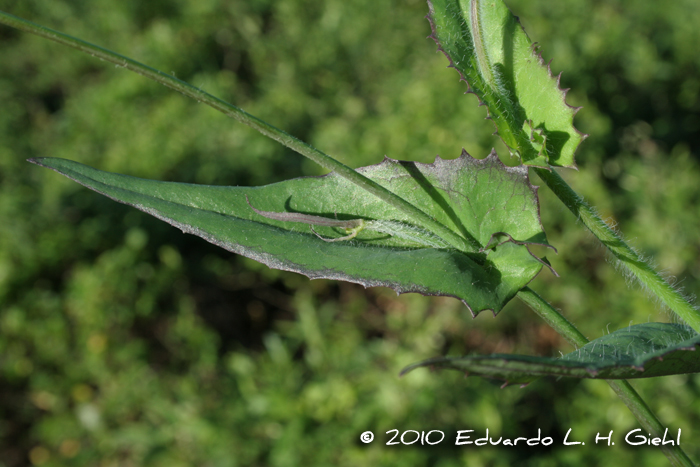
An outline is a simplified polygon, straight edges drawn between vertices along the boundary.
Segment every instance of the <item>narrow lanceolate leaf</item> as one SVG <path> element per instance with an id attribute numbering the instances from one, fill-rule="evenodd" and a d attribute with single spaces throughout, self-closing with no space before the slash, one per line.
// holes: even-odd
<path id="1" fill-rule="evenodd" d="M 700 343 L 700 336 L 690 326 L 662 323 L 645 323 L 624 328 L 594 340 L 579 349 L 560 358 L 553 358 L 506 354 L 478 355 L 454 358 L 444 357 L 427 360 L 407 367 L 402 374 L 419 367 L 446 368 L 458 370 L 474 376 L 481 376 L 503 380 L 508 384 L 521 384 L 528 383 L 542 376 L 548 376 L 603 379 L 631 379 L 700 372 L 700 352 L 696 351 Z"/>
<path id="2" fill-rule="evenodd" d="M 506 168 L 493 153 L 483 161 L 464 154 L 456 160 L 438 159 L 431 165 L 385 159 L 381 164 L 359 169 L 361 173 L 407 200 L 468 241 L 472 251 L 461 252 L 451 248 L 444 240 L 414 225 L 406 215 L 335 174 L 295 179 L 258 188 L 204 186 L 145 180 L 101 171 L 68 160 L 49 158 L 33 159 L 34 163 L 50 168 L 102 194 L 151 214 L 189 233 L 197 235 L 228 250 L 254 259 L 274 268 L 298 272 L 313 278 L 341 279 L 369 286 L 389 286 L 399 293 L 410 292 L 457 297 L 475 314 L 487 309 L 497 312 L 542 269 L 543 262 L 528 251 L 530 243 L 547 244 L 540 222 L 536 190 L 528 181 L 526 168 Z"/>
<path id="3" fill-rule="evenodd" d="M 523 164 L 544 167 L 552 166 L 575 167 L 574 153 L 585 136 L 573 127 L 573 118 L 578 109 L 565 103 L 566 91 L 559 88 L 559 79 L 552 76 L 551 71 L 515 17 L 501 0 L 428 0 L 430 9 L 429 18 L 433 32 L 432 36 L 451 63 L 469 85 L 471 91 L 485 104 L 501 138 L 514 154 L 519 156 Z"/>

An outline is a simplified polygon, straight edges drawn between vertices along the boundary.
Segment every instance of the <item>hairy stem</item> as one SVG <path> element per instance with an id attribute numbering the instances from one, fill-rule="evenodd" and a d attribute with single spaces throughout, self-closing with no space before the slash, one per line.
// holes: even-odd
<path id="1" fill-rule="evenodd" d="M 410 203 L 373 181 L 321 151 L 231 104 L 226 102 L 168 74 L 106 49 L 4 12 L 0 10 L 0 23 L 43 37 L 78 50 L 135 72 L 166 86 L 209 106 L 273 139 L 355 184 L 411 217 L 415 222 L 444 240 L 456 249 L 469 252 L 477 250 L 482 246 L 473 238 L 465 239 Z"/>
<path id="2" fill-rule="evenodd" d="M 552 305 L 547 302 L 529 287 L 524 287 L 516 296 L 533 310 L 548 324 L 567 340 L 570 344 L 577 348 L 581 347 L 590 342 L 577 328 L 555 309 Z"/>
<path id="3" fill-rule="evenodd" d="M 696 308 L 692 306 L 682 294 L 675 289 L 632 248 L 626 244 L 616 232 L 602 220 L 595 210 L 582 199 L 561 177 L 557 172 L 539 168 L 534 168 L 535 172 L 581 222 L 605 245 L 624 267 L 638 279 L 641 285 L 656 296 L 667 306 L 696 331 L 700 333 L 700 314 Z"/>
<path id="4" fill-rule="evenodd" d="M 583 346 L 589 341 L 581 332 L 552 306 L 529 287 L 525 287 L 516 295 L 546 322 L 576 348 Z M 662 437 L 664 433 L 664 426 L 637 392 L 626 380 L 605 380 L 625 404 L 646 431 L 654 437 Z M 690 467 L 695 465 L 680 446 L 667 446 L 659 446 L 674 467 Z"/>

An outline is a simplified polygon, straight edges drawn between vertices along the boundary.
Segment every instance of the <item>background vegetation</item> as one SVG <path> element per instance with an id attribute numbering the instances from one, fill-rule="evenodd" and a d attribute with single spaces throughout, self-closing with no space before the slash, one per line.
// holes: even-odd
<path id="1" fill-rule="evenodd" d="M 495 319 L 486 312 L 473 321 L 457 300 L 406 295 L 274 271 L 217 248 L 24 161 L 31 156 L 67 157 L 98 168 L 146 178 L 208 184 L 257 185 L 322 172 L 308 161 L 217 113 L 138 76 L 41 39 L 0 26 L 0 466 L 123 466 L 472 465 L 665 465 L 662 453 L 652 448 L 595 446 L 596 432 L 622 434 L 638 424 L 602 381 L 542 380 L 520 390 L 457 374 L 417 371 L 399 379 L 397 372 L 408 363 L 441 354 L 508 352 L 555 355 L 570 348 L 521 304 L 513 302 Z M 436 155 L 454 159 L 463 147 L 476 157 L 484 157 L 492 146 L 505 153 L 485 115 L 430 39 L 424 1 L 122 0 L 4 0 L 2 9 L 114 50 L 168 72 L 224 98 L 354 166 L 377 163 L 384 157 L 431 162 Z M 615 221 L 635 246 L 648 254 L 691 295 L 700 291 L 699 155 L 700 151 L 700 3 L 694 0 L 667 3 L 633 0 L 508 0 L 567 87 L 571 104 L 584 106 L 576 125 L 590 136 L 578 154 L 579 172 L 563 172 L 572 185 Z M 531 284 L 592 338 L 632 323 L 667 320 L 669 316 L 617 274 L 603 251 L 544 188 L 541 195 L 544 226 L 560 254 L 550 258 L 561 279 L 544 272 Z M 684 448 L 700 461 L 700 377 L 689 374 L 634 383 L 666 424 L 683 430 Z M 548 435 L 558 440 L 551 448 L 482 448 L 385 446 L 385 430 L 474 430 L 508 437 Z M 563 447 L 560 442 L 569 427 L 587 446 Z M 373 444 L 363 445 L 358 436 L 367 429 L 378 435 Z"/>

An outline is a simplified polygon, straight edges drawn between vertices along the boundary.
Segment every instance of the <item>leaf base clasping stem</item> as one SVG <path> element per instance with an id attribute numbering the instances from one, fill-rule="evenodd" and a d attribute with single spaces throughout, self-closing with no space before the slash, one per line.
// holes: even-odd
<path id="1" fill-rule="evenodd" d="M 529 287 L 525 287 L 516 296 L 530 307 L 539 316 L 576 348 L 580 347 L 590 342 L 581 332 L 552 306 Z M 663 437 L 664 429 L 663 425 L 638 393 L 627 380 L 605 380 L 625 404 L 646 431 L 654 437 Z M 661 445 L 661 449 L 674 467 L 691 467 L 695 465 L 680 446 Z"/>

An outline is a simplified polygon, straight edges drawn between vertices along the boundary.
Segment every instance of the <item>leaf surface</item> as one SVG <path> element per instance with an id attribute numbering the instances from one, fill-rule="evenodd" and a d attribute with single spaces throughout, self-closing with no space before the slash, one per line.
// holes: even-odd
<path id="1" fill-rule="evenodd" d="M 456 160 L 436 159 L 432 165 L 386 159 L 380 164 L 358 170 L 415 205 L 471 242 L 472 250 L 463 252 L 448 248 L 442 239 L 413 225 L 406 215 L 333 173 L 320 177 L 305 177 L 256 188 L 208 186 L 146 180 L 102 171 L 68 160 L 52 158 L 32 159 L 34 163 L 50 168 L 114 200 L 131 205 L 179 228 L 184 232 L 197 235 L 230 251 L 249 257 L 274 268 L 298 272 L 313 278 L 339 279 L 371 286 L 389 286 L 399 293 L 416 292 L 424 294 L 453 296 L 463 301 L 474 315 L 487 309 L 497 312 L 541 270 L 543 262 L 528 251 L 529 243 L 547 244 L 540 222 L 536 188 L 530 185 L 525 167 L 510 168 L 503 165 L 494 153 L 481 161 L 464 153 Z M 252 209 L 276 213 L 295 213 L 335 220 L 363 219 L 368 226 L 350 241 L 327 242 L 315 235 L 307 224 L 267 218 Z M 346 236 L 346 230 L 334 226 L 315 225 L 314 229 L 322 238 L 333 239 Z"/>
<path id="2" fill-rule="evenodd" d="M 489 110 L 489 115 L 496 125 L 498 134 L 514 155 L 518 155 L 524 164 L 543 167 L 554 166 L 575 167 L 574 156 L 576 150 L 585 136 L 573 127 L 573 118 L 578 109 L 565 104 L 565 92 L 559 88 L 559 78 L 555 78 L 517 19 L 501 0 L 429 0 L 429 17 L 434 39 L 464 80 L 470 85 L 470 89 Z"/>
<path id="3" fill-rule="evenodd" d="M 700 343 L 700 336 L 689 326 L 664 323 L 645 323 L 624 328 L 603 336 L 560 358 L 553 358 L 505 354 L 477 355 L 453 358 L 447 357 L 434 358 L 410 366 L 403 370 L 402 374 L 419 367 L 444 368 L 459 370 L 475 376 L 481 376 L 503 380 L 508 384 L 521 384 L 528 383 L 542 376 L 548 376 L 602 379 L 631 379 L 700 372 L 700 353 L 696 350 Z"/>

